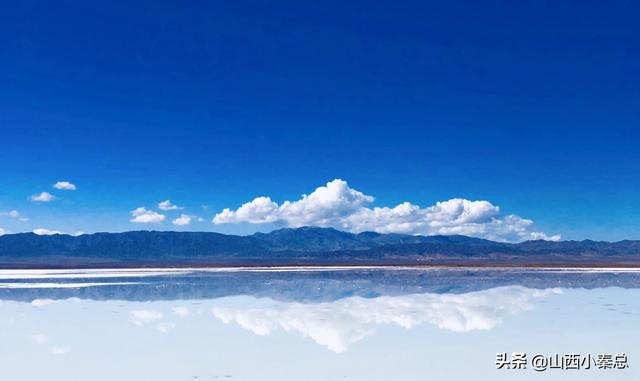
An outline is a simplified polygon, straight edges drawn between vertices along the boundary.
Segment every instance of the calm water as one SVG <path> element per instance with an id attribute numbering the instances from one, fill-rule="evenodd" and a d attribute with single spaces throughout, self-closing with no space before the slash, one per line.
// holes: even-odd
<path id="1" fill-rule="evenodd" d="M 598 271 L 450 270 L 373 269 L 317 271 L 214 271 L 166 270 L 34 271 L 0 271 L 0 379 L 5 380 L 439 380 L 512 380 L 517 379 L 640 380 L 640 273 L 631 271 L 607 272 Z M 552 369 L 536 372 L 528 361 L 536 354 L 550 356 L 556 354 L 592 355 L 590 369 Z M 496 353 L 527 353 L 527 369 L 496 369 Z M 597 355 L 610 354 L 622 365 L 620 354 L 626 354 L 628 369 L 598 369 L 606 360 L 596 361 Z"/>

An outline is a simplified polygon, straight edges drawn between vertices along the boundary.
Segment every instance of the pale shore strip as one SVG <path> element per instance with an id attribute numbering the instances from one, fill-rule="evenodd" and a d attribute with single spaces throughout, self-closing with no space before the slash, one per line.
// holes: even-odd
<path id="1" fill-rule="evenodd" d="M 234 267 L 199 267 L 177 268 L 135 268 L 123 269 L 119 268 L 109 269 L 21 269 L 0 270 L 0 280 L 59 279 L 123 278 L 132 278 L 156 276 L 178 276 L 201 272 L 208 273 L 257 272 L 314 272 L 375 270 L 430 271 L 516 271 L 555 273 L 640 273 L 640 268 L 634 267 L 548 267 L 526 266 L 498 266 L 492 267 L 474 266 L 399 266 L 381 265 L 383 266 L 278 266 Z"/>
<path id="2" fill-rule="evenodd" d="M 125 286 L 146 284 L 139 282 L 103 282 L 79 283 L 81 282 L 73 283 L 37 283 L 33 282 L 27 283 L 9 282 L 11 283 L 0 283 L 0 289 L 72 289 L 92 287 L 103 286 Z"/>

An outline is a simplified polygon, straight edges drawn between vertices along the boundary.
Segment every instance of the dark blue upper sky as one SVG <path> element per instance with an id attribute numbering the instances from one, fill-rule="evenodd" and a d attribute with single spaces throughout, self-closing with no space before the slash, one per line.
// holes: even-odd
<path id="1" fill-rule="evenodd" d="M 259 195 L 271 196 L 274 201 L 294 200 L 337 177 L 348 181 L 351 187 L 376 197 L 375 206 L 394 206 L 406 200 L 424 207 L 455 197 L 489 201 L 507 214 L 513 213 L 534 221 L 538 230 L 572 239 L 640 239 L 640 5 L 632 1 L 404 2 L 251 2 L 169 2 L 156 0 L 147 2 L 20 1 L 4 4 L 0 17 L 0 167 L 0 211 L 17 210 L 30 221 L 0 215 L 0 228 L 13 232 L 43 228 L 67 231 L 117 231 L 144 228 L 173 229 L 168 218 L 162 225 L 142 226 L 130 222 L 130 211 L 141 206 L 152 209 L 165 198 L 206 220 L 179 228 L 226 231 L 209 220 L 224 207 L 235 208 Z M 78 190 L 56 193 L 50 186 L 61 179 L 75 183 Z M 45 190 L 57 196 L 56 202 L 38 203 L 28 199 Z"/>

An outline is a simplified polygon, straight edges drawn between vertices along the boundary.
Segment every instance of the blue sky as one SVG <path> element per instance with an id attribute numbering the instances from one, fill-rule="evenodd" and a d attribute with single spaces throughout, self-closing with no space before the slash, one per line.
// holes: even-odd
<path id="1" fill-rule="evenodd" d="M 640 123 L 640 28 L 635 17 L 640 9 L 631 2 L 401 2 L 210 2 L 204 3 L 160 2 L 58 3 L 26 1 L 6 5 L 0 17 L 0 127 L 1 133 L 0 228 L 7 233 L 45 229 L 69 232 L 120 231 L 138 229 L 221 231 L 241 234 L 312 221 L 357 231 L 359 226 L 381 227 L 389 221 L 352 218 L 355 208 L 395 207 L 406 201 L 421 207 L 408 223 L 415 223 L 431 207 L 450 199 L 485 200 L 500 208 L 498 214 L 489 206 L 475 219 L 465 219 L 479 204 L 462 205 L 437 230 L 409 226 L 410 233 L 467 232 L 486 237 L 486 223 L 503 221 L 510 213 L 533 222 L 523 235 L 496 238 L 525 239 L 534 231 L 569 239 L 640 239 Z M 213 217 L 227 207 L 232 211 L 261 195 L 280 205 L 286 200 L 294 201 L 337 178 L 349 182 L 344 191 L 356 190 L 376 200 L 346 205 L 339 202 L 310 216 L 277 209 L 258 223 L 251 215 L 234 223 L 212 224 Z M 131 212 L 140 207 L 166 217 L 161 223 L 136 223 Z M 32 201 L 30 196 L 49 191 L 56 199 L 49 202 Z M 162 211 L 157 204 L 167 199 L 184 209 Z M 59 180 L 76 184 L 77 190 L 59 190 L 52 187 Z M 182 214 L 192 217 L 188 226 L 170 223 Z M 428 224 L 443 221 L 426 216 Z M 9 215 L 15 209 L 23 219 Z"/>

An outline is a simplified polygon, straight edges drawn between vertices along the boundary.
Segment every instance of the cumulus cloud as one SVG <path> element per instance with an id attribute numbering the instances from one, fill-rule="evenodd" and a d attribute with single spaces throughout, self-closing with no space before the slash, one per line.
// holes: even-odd
<path id="1" fill-rule="evenodd" d="M 172 221 L 173 224 L 178 226 L 182 226 L 190 224 L 194 216 L 189 215 L 185 214 L 181 214 L 180 217 L 177 218 Z"/>
<path id="2" fill-rule="evenodd" d="M 469 200 L 458 198 L 442 201 L 428 207 L 423 207 L 407 202 L 391 207 L 371 207 L 374 198 L 350 187 L 346 181 L 335 179 L 308 195 L 302 195 L 301 199 L 278 204 L 268 197 L 258 197 L 234 210 L 226 208 L 213 217 L 213 224 L 238 223 L 242 222 L 256 224 L 272 223 L 290 227 L 312 226 L 331 227 L 356 233 L 366 231 L 374 231 L 380 233 L 396 233 L 422 235 L 450 234 L 458 234 L 484 238 L 500 241 L 519 241 L 533 239 L 560 240 L 560 235 L 549 236 L 544 233 L 533 230 L 533 221 L 512 214 L 502 215 L 500 208 L 485 200 Z"/>
<path id="3" fill-rule="evenodd" d="M 8 231 L 2 228 L 0 228 L 0 236 L 8 233 Z"/>
<path id="4" fill-rule="evenodd" d="M 170 200 L 166 200 L 162 202 L 161 201 L 158 205 L 158 208 L 164 211 L 176 210 L 183 209 L 183 208 L 172 204 Z"/>
<path id="5" fill-rule="evenodd" d="M 373 202 L 374 198 L 349 187 L 345 181 L 337 179 L 317 189 L 309 195 L 303 194 L 301 199 L 296 201 L 285 201 L 281 206 L 267 197 L 257 197 L 252 201 L 244 204 L 234 212 L 226 208 L 212 219 L 214 224 L 243 222 L 256 223 L 265 223 L 284 222 L 291 226 L 302 226 L 306 225 L 329 226 L 356 212 L 369 203 Z"/>
<path id="6" fill-rule="evenodd" d="M 48 192 L 41 192 L 40 194 L 31 196 L 31 201 L 38 202 L 50 202 L 56 199 L 56 197 Z"/>
<path id="7" fill-rule="evenodd" d="M 140 207 L 130 212 L 133 218 L 129 221 L 136 223 L 162 223 L 166 217 L 166 216 L 151 210 L 148 210 L 143 207 Z"/>
<path id="8" fill-rule="evenodd" d="M 58 230 L 53 230 L 42 228 L 37 228 L 33 230 L 33 233 L 39 235 L 53 235 L 57 234 L 66 235 L 78 236 L 84 234 L 82 231 L 78 231 L 73 233 L 68 233 Z"/>
<path id="9" fill-rule="evenodd" d="M 286 331 L 298 332 L 332 351 L 340 353 L 346 351 L 350 345 L 375 333 L 376 325 L 395 325 L 408 329 L 423 324 L 431 324 L 441 329 L 457 332 L 466 332 L 480 330 L 490 330 L 502 323 L 504 318 L 534 309 L 534 301 L 562 292 L 558 289 L 537 290 L 518 286 L 509 286 L 462 294 L 420 294 L 397 296 L 384 296 L 373 298 L 352 297 L 325 303 L 309 304 L 294 302 L 283 302 L 253 298 L 252 302 L 258 307 L 216 307 L 212 309 L 213 315 L 226 324 L 233 322 L 257 335 L 266 336 L 279 329 Z"/>
<path id="10" fill-rule="evenodd" d="M 76 190 L 76 186 L 74 184 L 67 181 L 58 181 L 52 186 L 55 188 L 61 190 Z"/>

